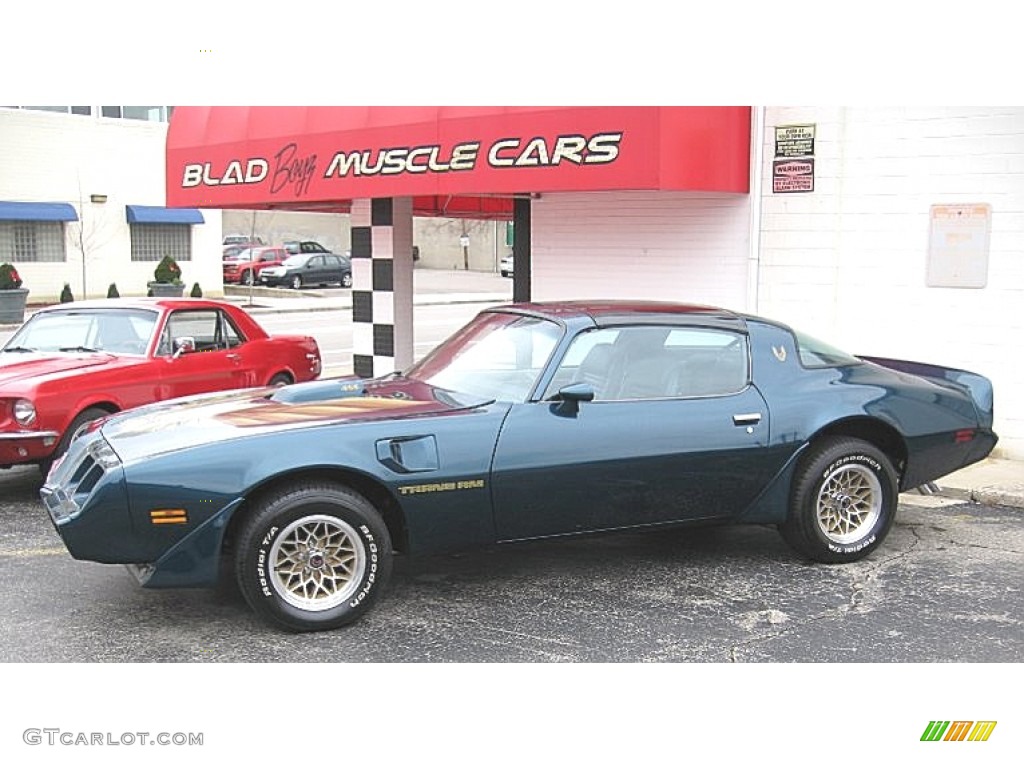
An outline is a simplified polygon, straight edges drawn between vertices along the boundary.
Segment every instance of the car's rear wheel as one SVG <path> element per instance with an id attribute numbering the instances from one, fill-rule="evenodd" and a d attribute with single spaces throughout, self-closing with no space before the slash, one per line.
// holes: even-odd
<path id="1" fill-rule="evenodd" d="M 349 288 L 351 287 L 353 282 L 351 273 L 345 273 L 342 278 L 341 283 L 342 287 Z"/>
<path id="2" fill-rule="evenodd" d="M 301 276 L 295 275 L 291 281 L 291 287 L 295 290 L 300 290 L 303 286 L 303 281 Z"/>
<path id="3" fill-rule="evenodd" d="M 818 562 L 833 563 L 852 562 L 869 554 L 884 540 L 893 523 L 898 500 L 897 475 L 892 463 L 882 451 L 865 441 L 849 438 L 830 438 L 810 448 L 808 454 L 798 467 L 794 482 L 789 515 L 780 530 L 787 543 L 803 555 Z"/>
<path id="4" fill-rule="evenodd" d="M 278 373 L 273 376 L 268 383 L 268 386 L 276 387 L 288 385 L 294 382 L 292 378 L 288 373 Z"/>
<path id="5" fill-rule="evenodd" d="M 263 619 L 292 631 L 320 631 L 342 626 L 357 620 L 378 598 L 390 574 L 392 559 L 390 535 L 378 511 L 363 497 L 345 486 L 324 482 L 304 482 L 289 486 L 257 502 L 240 533 L 235 563 L 236 575 L 241 591 L 251 607 Z"/>

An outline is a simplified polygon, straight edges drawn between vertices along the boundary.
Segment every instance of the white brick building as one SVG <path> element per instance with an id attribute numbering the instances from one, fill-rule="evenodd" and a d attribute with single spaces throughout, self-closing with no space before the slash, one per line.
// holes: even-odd
<path id="1" fill-rule="evenodd" d="M 101 116 L 97 108 L 96 116 L 22 109 L 0 108 L 0 203 L 64 203 L 73 207 L 75 220 L 63 222 L 18 220 L 16 206 L 0 218 L 0 261 L 14 262 L 29 292 L 29 303 L 55 301 L 66 282 L 76 299 L 104 297 L 111 283 L 116 283 L 120 295 L 145 295 L 160 255 L 170 250 L 178 261 L 187 290 L 197 281 L 208 296 L 222 292 L 221 241 L 221 211 L 201 210 L 202 224 L 136 223 L 134 248 L 128 206 L 159 208 L 165 205 L 165 169 L 163 158 L 168 123 L 156 112 L 151 120 Z M 32 243 L 56 226 L 60 234 L 55 247 L 40 253 Z"/>

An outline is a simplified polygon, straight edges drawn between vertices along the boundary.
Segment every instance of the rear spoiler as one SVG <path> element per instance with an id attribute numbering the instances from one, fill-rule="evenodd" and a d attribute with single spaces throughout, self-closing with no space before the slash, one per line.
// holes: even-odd
<path id="1" fill-rule="evenodd" d="M 993 387 L 991 381 L 982 375 L 966 371 L 929 364 L 903 360 L 865 356 L 857 356 L 859 359 L 901 372 L 920 377 L 940 385 L 952 386 L 969 394 L 973 401 L 978 413 L 980 426 L 991 429 L 993 421 Z"/>

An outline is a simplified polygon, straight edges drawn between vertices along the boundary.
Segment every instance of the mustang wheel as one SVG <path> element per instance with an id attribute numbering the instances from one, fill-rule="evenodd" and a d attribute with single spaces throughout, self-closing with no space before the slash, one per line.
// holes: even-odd
<path id="1" fill-rule="evenodd" d="M 293 631 L 312 631 L 332 629 L 355 621 L 375 602 L 389 577 L 392 558 L 390 536 L 378 512 L 367 500 L 346 487 L 328 483 L 311 483 L 290 486 L 259 502 L 241 530 L 235 565 L 240 589 L 253 610 L 263 618 Z"/>
<path id="2" fill-rule="evenodd" d="M 797 469 L 788 519 L 780 528 L 783 537 L 794 549 L 813 560 L 828 563 L 852 562 L 870 553 L 883 541 L 893 522 L 898 498 L 896 473 L 890 460 L 877 448 L 864 441 L 848 438 L 834 438 L 813 447 Z"/>
<path id="3" fill-rule="evenodd" d="M 39 469 L 44 478 L 47 477 L 52 466 L 67 450 L 76 432 L 84 425 L 93 420 L 109 415 L 108 411 L 101 408 L 91 407 L 78 414 L 65 431 L 53 453 L 39 463 Z"/>

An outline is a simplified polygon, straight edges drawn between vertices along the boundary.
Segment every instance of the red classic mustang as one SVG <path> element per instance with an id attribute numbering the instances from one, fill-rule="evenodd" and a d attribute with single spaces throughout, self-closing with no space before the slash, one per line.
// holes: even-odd
<path id="1" fill-rule="evenodd" d="M 269 336 L 244 310 L 225 302 L 201 299 L 114 299 L 61 304 L 38 311 L 0 348 L 0 467 L 37 462 L 44 472 L 66 449 L 74 433 L 82 424 L 110 413 L 158 401 L 205 392 L 308 381 L 321 374 L 321 360 L 317 342 L 309 336 Z"/>

